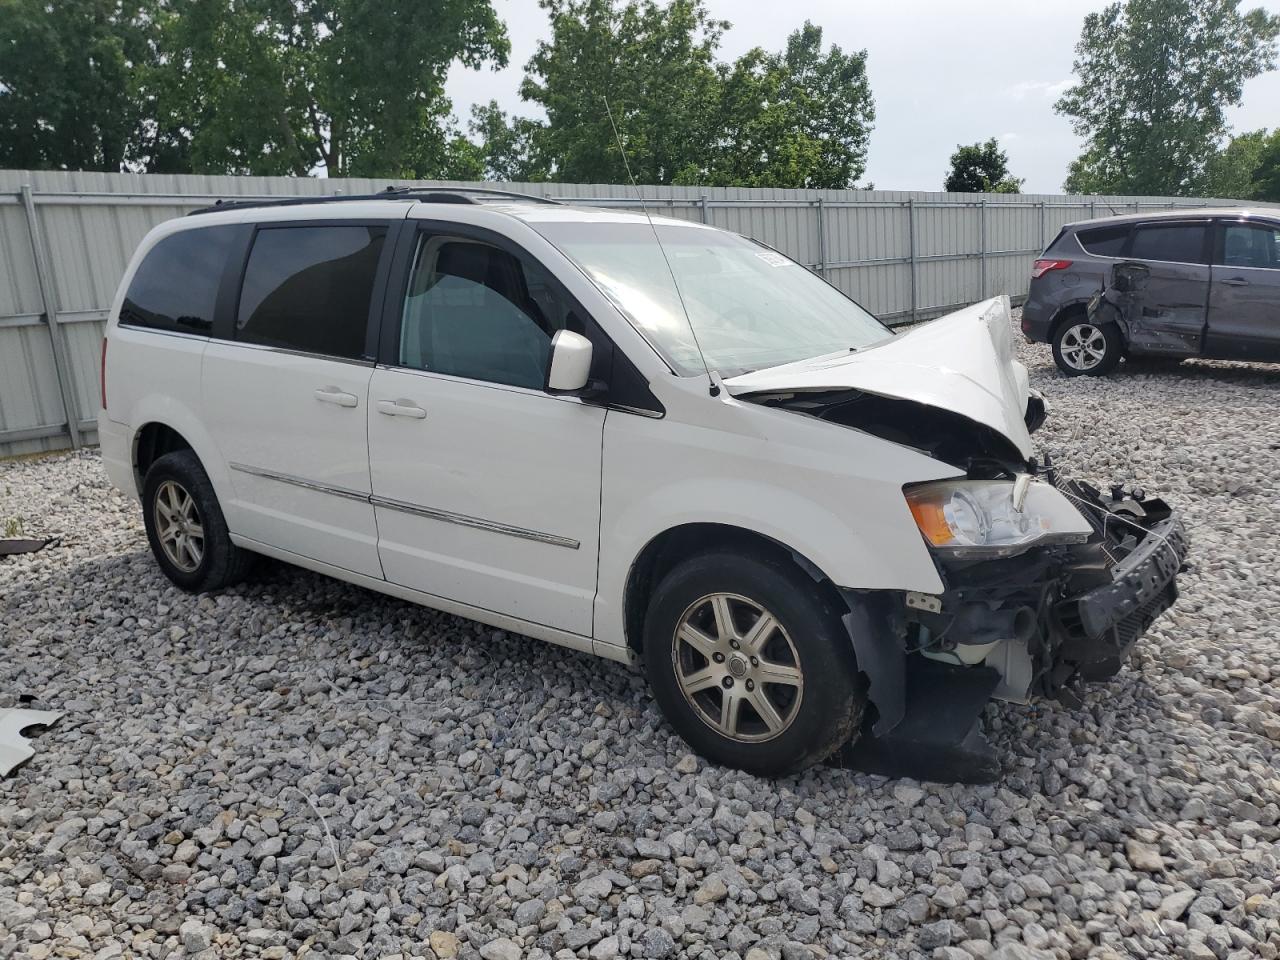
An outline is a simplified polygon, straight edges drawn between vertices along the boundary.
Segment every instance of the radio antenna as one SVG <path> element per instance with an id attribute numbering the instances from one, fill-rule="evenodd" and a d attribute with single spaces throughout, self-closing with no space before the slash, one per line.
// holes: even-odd
<path id="1" fill-rule="evenodd" d="M 692 320 L 670 260 L 630 167 L 626 152 L 607 97 L 603 97 L 607 115 L 630 183 L 636 195 L 664 261 L 691 334 L 694 343 L 708 380 L 710 396 L 714 397 L 719 395 L 720 389 L 710 369 L 702 349 Z"/>

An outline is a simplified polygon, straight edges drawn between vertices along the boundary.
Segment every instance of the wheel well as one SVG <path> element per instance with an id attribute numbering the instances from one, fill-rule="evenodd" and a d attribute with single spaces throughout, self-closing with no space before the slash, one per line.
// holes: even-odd
<path id="1" fill-rule="evenodd" d="M 151 465 L 160 457 L 176 451 L 193 449 L 188 441 L 175 430 L 165 424 L 155 422 L 145 425 L 138 433 L 134 447 L 134 463 L 137 488 L 141 491 L 146 475 Z"/>
<path id="2" fill-rule="evenodd" d="M 816 582 L 828 599 L 843 609 L 846 605 L 835 585 L 808 559 L 775 540 L 753 531 L 728 525 L 712 523 L 691 523 L 672 528 L 653 538 L 643 549 L 632 565 L 626 584 L 624 603 L 624 626 L 628 647 L 637 653 L 642 651 L 644 619 L 652 592 L 666 574 L 677 564 L 691 556 L 721 549 L 735 550 L 747 554 L 770 556 L 792 563 Z"/>
<path id="3" fill-rule="evenodd" d="M 1049 342 L 1053 343 L 1061 326 L 1072 317 L 1081 314 L 1087 315 L 1088 306 L 1085 301 L 1068 305 L 1059 310 L 1051 322 L 1049 332 Z"/>

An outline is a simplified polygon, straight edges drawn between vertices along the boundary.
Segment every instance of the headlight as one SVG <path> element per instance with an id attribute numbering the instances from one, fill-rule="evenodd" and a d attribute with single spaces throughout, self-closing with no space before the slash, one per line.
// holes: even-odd
<path id="1" fill-rule="evenodd" d="M 904 492 L 912 514 L 922 534 L 937 551 L 955 557 L 1000 557 L 1017 555 L 1034 545 L 1052 543 L 1083 543 L 1092 535 L 1092 527 L 1066 497 L 1050 485 L 1041 481 L 1024 482 L 1026 489 L 1020 505 L 1015 502 L 1015 481 L 962 480 L 931 483 L 907 488 Z"/>

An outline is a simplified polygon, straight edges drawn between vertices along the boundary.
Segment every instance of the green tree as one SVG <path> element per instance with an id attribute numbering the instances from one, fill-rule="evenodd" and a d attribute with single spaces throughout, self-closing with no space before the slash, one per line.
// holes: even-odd
<path id="1" fill-rule="evenodd" d="M 1243 82 L 1275 67 L 1275 39 L 1280 30 L 1280 18 L 1259 9 L 1240 11 L 1240 0 L 1128 0 L 1087 16 L 1076 48 L 1075 83 L 1055 104 L 1056 111 L 1071 118 L 1076 133 L 1085 139 L 1085 152 L 1072 163 L 1065 186 L 1069 192 L 1159 195 L 1187 195 L 1201 190 L 1207 165 L 1226 133 L 1225 107 L 1240 104 Z"/>
<path id="2" fill-rule="evenodd" d="M 486 104 L 473 106 L 469 130 L 475 141 L 471 146 L 479 165 L 479 178 L 497 181 L 541 181 L 548 179 L 548 170 L 535 153 L 534 140 L 543 125 L 527 118 L 506 116 L 495 100 Z"/>
<path id="3" fill-rule="evenodd" d="M 504 66 L 510 44 L 489 0 L 328 0 L 170 0 L 160 21 L 162 59 L 143 75 L 143 93 L 156 125 L 155 156 L 182 156 L 193 171 L 305 175 L 322 166 L 330 176 L 432 177 L 458 163 L 458 132 L 449 119 L 451 104 L 442 91 L 448 69 L 455 60 L 476 69 L 488 62 Z"/>
<path id="4" fill-rule="evenodd" d="M 716 137 L 704 167 L 688 167 L 678 178 L 685 181 L 729 185 L 850 189 L 865 170 L 868 141 L 875 114 L 866 68 L 866 50 L 847 54 L 834 45 L 824 52 L 821 28 L 808 22 L 789 36 L 784 51 L 771 54 L 758 47 L 746 53 L 731 66 L 721 65 Z"/>
<path id="5" fill-rule="evenodd" d="M 493 104 L 474 110 L 471 128 L 477 153 L 491 177 L 582 182 L 623 182 L 627 174 L 605 103 L 606 96 L 634 175 L 640 182 L 850 188 L 864 171 L 874 106 L 866 74 L 866 51 L 845 54 L 837 45 L 824 50 L 821 28 L 807 22 L 790 36 L 780 53 L 753 48 L 732 64 L 716 63 L 716 51 L 728 23 L 712 19 L 700 0 L 542 0 L 551 17 L 552 34 L 529 62 L 521 94 L 544 109 L 546 121 L 509 118 Z"/>
<path id="6" fill-rule="evenodd" d="M 705 152 L 717 85 L 713 56 L 726 23 L 710 18 L 701 0 L 675 0 L 664 6 L 652 0 L 631 0 L 620 5 L 614 0 L 540 0 L 551 19 L 551 39 L 539 43 L 520 89 L 524 99 L 542 106 L 547 122 L 526 129 L 530 142 L 530 156 L 556 180 L 576 182 L 625 182 L 626 172 L 605 105 L 605 97 L 624 141 L 633 174 L 642 183 L 667 183 L 690 164 L 696 166 Z"/>
<path id="7" fill-rule="evenodd" d="M 1264 142 L 1259 152 L 1257 164 L 1253 172 L 1252 181 L 1251 199 L 1275 202 L 1280 202 L 1280 129 L 1276 129 Z"/>
<path id="8" fill-rule="evenodd" d="M 959 146 L 950 158 L 951 168 L 944 182 L 944 190 L 951 192 L 989 192 L 1014 194 L 1019 193 L 1023 180 L 1012 177 L 1009 172 L 1007 155 L 1000 147 L 996 138 L 991 138 L 985 142 Z"/>
<path id="9" fill-rule="evenodd" d="M 1207 196 L 1235 199 L 1251 199 L 1255 188 L 1253 182 L 1254 172 L 1258 167 L 1262 151 L 1267 141 L 1267 131 L 1263 129 L 1232 137 L 1225 146 L 1211 157 L 1206 165 L 1203 194 Z"/>
<path id="10" fill-rule="evenodd" d="M 0 0 L 0 167 L 77 169 L 119 171 L 142 132 L 144 113 L 137 101 L 135 69 L 151 57 L 151 12 L 154 5 L 145 0 Z"/>

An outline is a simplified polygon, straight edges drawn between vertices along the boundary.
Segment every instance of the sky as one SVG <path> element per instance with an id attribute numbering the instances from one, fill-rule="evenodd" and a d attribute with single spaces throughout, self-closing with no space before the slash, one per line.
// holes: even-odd
<path id="1" fill-rule="evenodd" d="M 1025 179 L 1024 193 L 1057 193 L 1080 146 L 1066 119 L 1052 112 L 1053 100 L 1070 84 L 1074 49 L 1085 14 L 1106 6 L 1104 0 L 1031 3 L 1026 0 L 978 0 L 966 4 L 948 0 L 793 0 L 783 3 L 706 0 L 712 15 L 731 22 L 717 56 L 728 62 L 755 46 L 781 50 L 787 35 L 807 19 L 824 28 L 824 44 L 868 51 L 868 71 L 877 110 L 863 182 L 888 190 L 940 190 L 956 145 L 997 137 L 1008 154 L 1011 173 Z M 495 99 L 509 112 L 538 116 L 537 106 L 520 101 L 518 87 L 537 42 L 549 34 L 547 17 L 534 0 L 491 0 L 507 24 L 512 46 L 510 65 L 501 71 L 472 71 L 455 64 L 446 86 L 458 116 L 466 122 L 471 104 Z M 1237 132 L 1280 125 L 1280 70 L 1247 82 L 1241 107 L 1230 110 L 1229 120 Z M 1280 14 L 1280 0 L 1246 0 L 1245 7 L 1261 6 Z"/>

